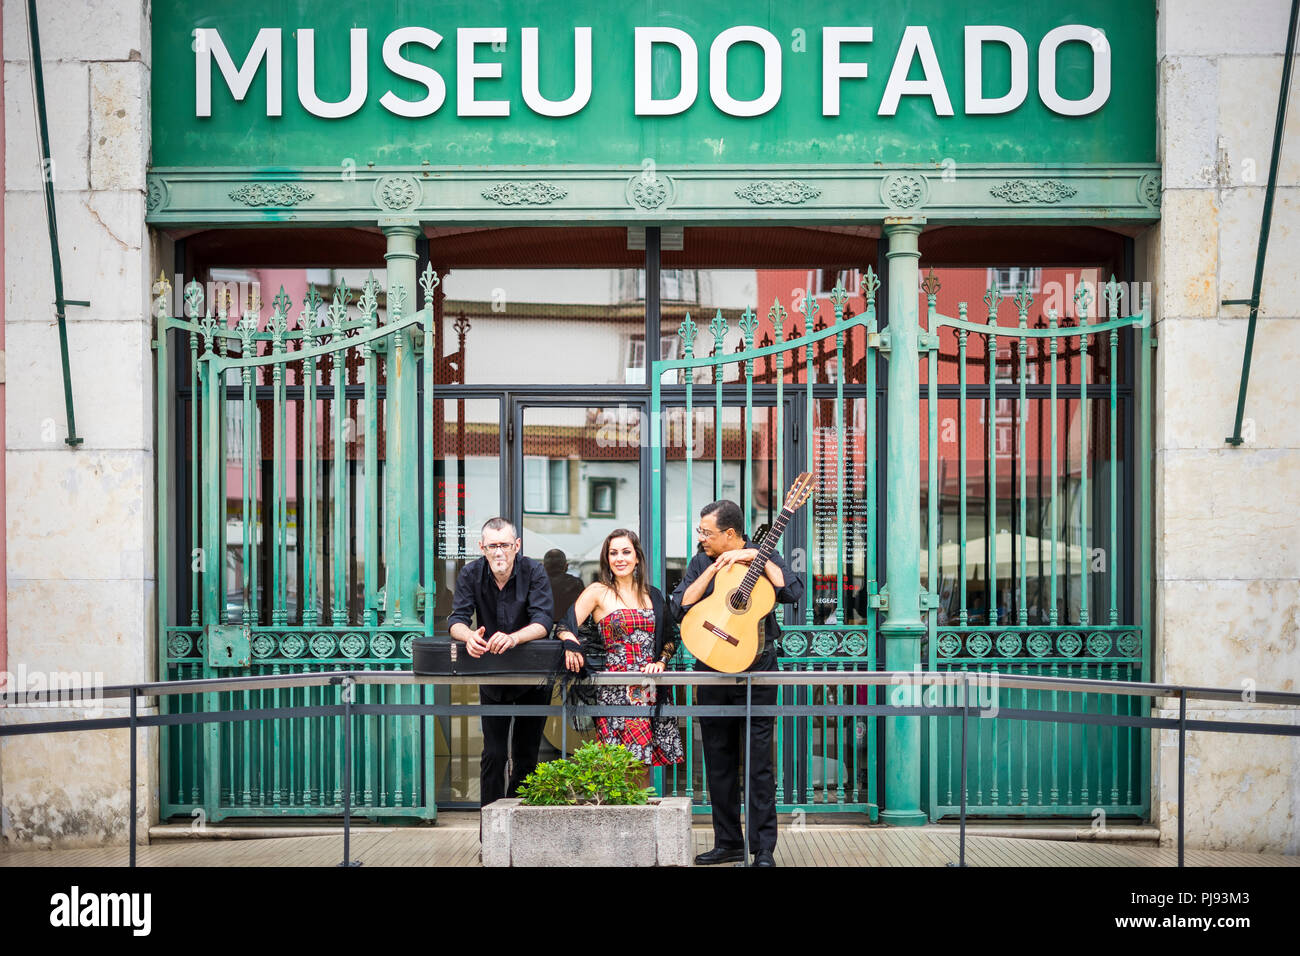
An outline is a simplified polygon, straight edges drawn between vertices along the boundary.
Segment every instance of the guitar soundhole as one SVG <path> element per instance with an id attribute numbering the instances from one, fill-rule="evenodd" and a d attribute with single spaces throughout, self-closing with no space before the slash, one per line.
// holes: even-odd
<path id="1" fill-rule="evenodd" d="M 727 602 L 729 607 L 735 612 L 742 613 L 748 610 L 750 605 L 750 600 L 737 589 L 735 589 L 728 595 Z"/>

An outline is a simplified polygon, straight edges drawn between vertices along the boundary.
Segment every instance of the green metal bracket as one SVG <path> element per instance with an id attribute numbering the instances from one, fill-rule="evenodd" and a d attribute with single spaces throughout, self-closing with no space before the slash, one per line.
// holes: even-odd
<path id="1" fill-rule="evenodd" d="M 244 626 L 231 626 L 212 624 L 206 628 L 206 642 L 209 666 L 216 668 L 248 668 L 251 657 L 251 628 Z"/>
<path id="2" fill-rule="evenodd" d="M 938 595 L 923 589 L 920 592 L 920 609 L 922 612 L 930 610 L 937 610 L 940 605 L 940 600 Z"/>
<path id="3" fill-rule="evenodd" d="M 940 346 L 939 341 L 939 337 L 937 332 L 930 332 L 922 330 L 918 334 L 918 342 L 917 347 L 918 353 L 924 354 L 932 350 L 938 350 Z"/>
<path id="4" fill-rule="evenodd" d="M 1233 433 L 1224 440 L 1233 447 L 1243 444 L 1242 428 L 1262 286 L 1265 261 L 1268 248 L 1281 148 L 1286 122 L 1292 68 L 1296 45 L 1297 23 L 1300 18 L 1300 0 L 1292 0 L 1276 115 L 1268 180 L 1265 192 L 1251 295 L 1249 300 L 1225 300 L 1223 304 L 1244 304 L 1250 307 Z"/>
<path id="5" fill-rule="evenodd" d="M 74 448 L 84 441 L 76 432 L 69 357 L 66 317 L 66 305 L 90 306 L 88 301 L 66 299 L 63 294 L 63 274 L 60 254 L 53 186 L 53 168 L 46 110 L 41 52 L 40 48 L 36 0 L 27 0 L 28 28 L 35 101 L 42 160 L 42 175 L 49 237 L 52 260 L 55 297 L 54 305 L 59 337 L 68 432 L 65 443 Z"/>
<path id="6" fill-rule="evenodd" d="M 891 352 L 892 344 L 890 329 L 887 328 L 875 334 L 876 345 L 880 353 L 887 355 Z"/>
<path id="7" fill-rule="evenodd" d="M 415 613 L 422 616 L 426 608 L 426 592 L 423 584 L 417 584 L 415 591 Z"/>
<path id="8" fill-rule="evenodd" d="M 877 609 L 883 612 L 889 610 L 889 602 L 888 583 L 880 588 L 878 593 L 870 595 L 868 599 L 869 607 Z"/>
<path id="9" fill-rule="evenodd" d="M 386 587 L 382 587 L 374 594 L 374 608 L 378 611 L 387 611 L 386 600 Z"/>

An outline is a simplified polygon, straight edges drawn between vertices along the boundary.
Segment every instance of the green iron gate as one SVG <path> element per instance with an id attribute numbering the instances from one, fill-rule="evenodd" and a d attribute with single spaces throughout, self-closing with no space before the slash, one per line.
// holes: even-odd
<path id="1" fill-rule="evenodd" d="M 780 544 L 794 570 L 804 575 L 808 588 L 803 620 L 784 620 L 779 665 L 783 670 L 838 671 L 876 668 L 876 304 L 879 279 L 870 268 L 863 276 L 860 314 L 846 314 L 849 296 L 841 282 L 829 293 L 835 316 L 829 326 L 819 319 L 819 301 L 810 294 L 800 298 L 801 326 L 786 327 L 787 312 L 778 300 L 767 313 L 763 344 L 754 344 L 761 323 L 752 308 L 741 313 L 735 328 L 718 309 L 704 337 L 688 313 L 678 331 L 684 358 L 654 362 L 651 377 L 651 559 L 656 580 L 666 581 L 666 555 L 676 552 L 688 560 L 695 550 L 694 519 L 699 506 L 724 496 L 727 461 L 736 460 L 740 501 L 750 531 L 776 518 L 788 483 L 800 471 L 813 470 L 818 485 L 812 499 Z M 876 741 L 869 718 L 785 717 L 778 719 L 775 736 L 778 808 L 783 812 L 853 811 L 877 816 Z M 661 792 L 692 797 L 699 811 L 707 810 L 709 799 L 693 720 L 686 720 L 687 762 L 663 772 Z M 779 704 L 850 704 L 863 689 L 829 685 L 780 689 Z M 845 586 L 860 578 L 865 611 L 855 623 L 846 620 L 851 595 Z M 710 468 L 708 445 L 713 452 L 706 498 L 695 496 L 695 471 Z M 667 492 L 677 465 L 686 493 L 679 497 Z M 843 369 L 861 365 L 862 384 L 848 385 Z M 770 437 L 766 455 L 756 462 L 755 438 Z M 860 430 L 846 427 L 846 408 L 864 424 Z M 736 410 L 737 428 L 726 428 L 727 410 Z M 697 374 L 711 386 L 700 401 Z M 858 361 L 850 361 L 845 349 L 857 346 Z M 696 354 L 712 338 L 712 354 Z M 741 348 L 725 352 L 729 336 Z M 787 438 L 797 457 L 787 461 Z M 691 688 L 685 688 L 685 703 L 692 703 Z M 686 651 L 682 668 L 694 665 Z"/>
<path id="2" fill-rule="evenodd" d="M 177 535 L 188 551 L 189 607 L 176 607 L 165 554 L 159 562 L 159 673 L 166 679 L 191 679 L 232 674 L 279 675 L 333 670 L 410 668 L 412 640 L 432 630 L 432 615 L 423 615 L 422 594 L 432 592 L 431 536 L 419 534 L 421 513 L 432 514 L 431 443 L 425 442 L 423 494 L 412 483 L 384 482 L 379 463 L 414 476 L 413 460 L 399 461 L 403 434 L 414 438 L 418 408 L 428 435 L 430 401 L 419 404 L 412 369 L 421 369 L 425 398 L 432 396 L 431 363 L 415 364 L 421 330 L 430 342 L 432 292 L 439 279 L 427 268 L 421 279 L 426 308 L 407 314 L 403 286 L 392 286 L 383 325 L 379 320 L 381 290 L 371 276 L 356 302 L 342 283 L 327 306 L 311 287 L 291 330 L 291 302 L 281 287 L 264 328 L 255 302 L 231 327 L 227 296 L 205 305 L 203 287 L 192 281 L 184 292 L 186 319 L 166 315 L 167 289 L 159 298 L 157 349 L 159 444 L 159 539 L 165 549 Z M 432 818 L 435 726 L 431 717 L 354 716 L 352 778 L 343 780 L 340 716 L 315 716 L 164 728 L 160 740 L 161 817 L 201 813 L 210 822 L 233 816 L 311 816 L 341 814 L 343 787 L 350 787 L 353 810 L 370 816 Z M 211 694 L 166 706 L 205 711 L 338 704 L 340 689 L 332 687 Z M 429 688 L 365 687 L 357 703 L 427 703 Z M 188 351 L 188 402 L 177 403 L 179 422 L 172 423 L 173 348 Z M 169 442 L 182 435 L 178 458 L 187 462 L 188 487 L 174 487 Z M 381 587 L 380 581 L 408 582 L 407 589 Z M 398 385 L 405 362 L 409 398 Z M 417 588 L 422 562 L 427 579 Z"/>
<path id="3" fill-rule="evenodd" d="M 1078 324 L 1059 325 L 1055 309 L 1030 327 L 1033 298 L 1023 284 L 1015 294 L 1016 326 L 997 324 L 1002 295 L 995 284 L 986 292 L 987 323 L 971 322 L 963 301 L 954 320 L 936 309 L 939 285 L 932 271 L 922 286 L 928 302 L 928 330 L 922 341 L 927 369 L 923 441 L 928 459 L 927 544 L 921 571 L 928 582 L 928 668 L 940 672 L 969 671 L 979 675 L 981 706 L 1113 714 L 1146 714 L 1150 699 L 997 689 L 998 673 L 1119 680 L 1149 680 L 1151 536 L 1150 406 L 1152 341 L 1148 302 L 1133 315 L 1120 316 L 1121 287 L 1113 278 L 1100 290 L 1107 309 L 1104 321 L 1088 325 L 1091 288 L 1081 283 L 1074 297 Z M 986 816 L 1146 816 L 1149 810 L 1149 732 L 1144 729 L 986 718 L 970 720 L 968 812 Z M 929 721 L 928 791 L 931 820 L 959 812 L 961 720 L 935 717 Z M 1047 493 L 1029 475 L 1047 475 Z M 983 535 L 968 534 L 974 521 L 983 526 Z"/>

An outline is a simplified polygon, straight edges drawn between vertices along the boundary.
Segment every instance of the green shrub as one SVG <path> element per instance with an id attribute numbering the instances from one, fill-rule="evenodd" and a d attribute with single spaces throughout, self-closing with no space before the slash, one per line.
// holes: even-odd
<path id="1" fill-rule="evenodd" d="M 519 796 L 525 805 L 644 805 L 653 793 L 653 788 L 636 787 L 634 779 L 645 767 L 624 746 L 590 742 L 581 747 L 568 759 L 558 759 L 541 764 L 520 783 Z"/>

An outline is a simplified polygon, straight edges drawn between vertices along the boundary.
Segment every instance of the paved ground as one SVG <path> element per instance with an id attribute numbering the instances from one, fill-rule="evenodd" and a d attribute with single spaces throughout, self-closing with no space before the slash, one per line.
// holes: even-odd
<path id="1" fill-rule="evenodd" d="M 958 832 L 948 827 L 899 828 L 828 825 L 811 825 L 798 829 L 782 829 L 776 854 L 777 865 L 813 867 L 866 866 L 940 866 L 958 858 Z M 247 867 L 260 866 L 328 866 L 342 860 L 342 830 L 338 834 L 229 840 L 207 839 L 162 840 L 137 849 L 137 865 L 154 867 L 179 866 Z M 1134 843 L 1115 844 L 970 835 L 967 841 L 967 864 L 974 866 L 1168 867 L 1176 865 L 1176 850 Z M 434 827 L 374 830 L 354 828 L 351 839 L 352 857 L 367 866 L 478 866 L 478 825 L 459 821 Z M 125 866 L 128 859 L 126 846 L 75 850 L 43 850 L 0 853 L 0 866 Z M 1300 857 L 1225 851 L 1189 850 L 1185 857 L 1188 866 L 1300 866 Z M 707 826 L 694 829 L 697 852 L 712 846 L 712 831 Z"/>

